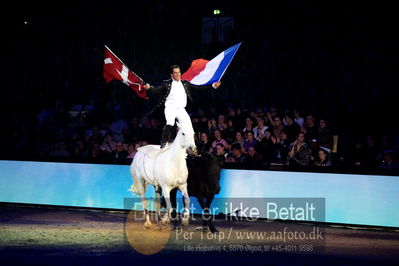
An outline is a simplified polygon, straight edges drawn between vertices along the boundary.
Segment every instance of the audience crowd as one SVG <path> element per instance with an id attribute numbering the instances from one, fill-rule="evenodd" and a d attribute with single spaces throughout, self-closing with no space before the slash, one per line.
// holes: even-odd
<path id="1" fill-rule="evenodd" d="M 226 165 L 232 163 L 251 168 L 279 165 L 293 167 L 337 167 L 344 166 L 390 169 L 399 167 L 395 143 L 397 139 L 387 136 L 376 138 L 372 136 L 359 137 L 348 154 L 343 147 L 349 143 L 339 143 L 346 140 L 335 129 L 330 127 L 327 119 L 295 109 L 280 110 L 277 106 L 262 106 L 249 110 L 229 106 L 225 112 L 218 112 L 214 109 L 200 108 L 190 114 L 196 134 L 195 139 L 199 154 L 212 153 L 224 161 Z M 139 147 L 149 144 L 159 144 L 163 125 L 162 116 L 125 116 L 117 107 L 112 120 L 96 123 L 97 119 L 89 113 L 73 116 L 60 113 L 56 109 L 48 108 L 41 111 L 37 117 L 37 124 L 32 136 L 24 135 L 24 131 L 15 131 L 15 153 L 22 158 L 27 157 L 81 161 L 117 163 L 131 163 Z"/>

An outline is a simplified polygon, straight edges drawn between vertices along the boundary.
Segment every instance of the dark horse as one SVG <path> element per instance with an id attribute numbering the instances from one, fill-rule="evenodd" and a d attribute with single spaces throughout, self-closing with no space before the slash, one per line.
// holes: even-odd
<path id="1" fill-rule="evenodd" d="M 196 197 L 204 213 L 203 216 L 203 229 L 207 230 L 208 228 L 213 233 L 217 233 L 219 232 L 214 225 L 211 214 L 210 214 L 209 210 L 215 194 L 218 194 L 220 190 L 219 179 L 220 181 L 220 174 L 222 163 L 217 157 L 209 153 L 205 153 L 200 156 L 187 158 L 188 173 L 188 192 L 189 196 Z M 170 197 L 173 209 L 176 210 L 176 197 L 177 189 L 173 189 L 170 193 Z M 175 222 L 175 226 L 177 226 L 176 217 L 176 213 L 172 212 L 172 217 Z"/>

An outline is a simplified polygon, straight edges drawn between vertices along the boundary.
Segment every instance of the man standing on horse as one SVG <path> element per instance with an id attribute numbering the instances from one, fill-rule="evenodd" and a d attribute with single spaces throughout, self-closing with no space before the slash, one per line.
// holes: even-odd
<path id="1" fill-rule="evenodd" d="M 191 102 L 193 101 L 192 97 L 191 90 L 203 90 L 212 88 L 216 89 L 220 86 L 221 82 L 215 82 L 211 85 L 195 85 L 185 80 L 181 80 L 181 74 L 180 67 L 174 64 L 170 69 L 170 73 L 171 79 L 157 87 L 150 86 L 149 84 L 144 85 L 144 88 L 151 91 L 152 93 L 160 95 L 159 100 L 154 109 L 153 112 L 160 107 L 165 106 L 164 112 L 166 121 L 166 124 L 163 129 L 161 139 L 161 149 L 165 146 L 167 142 L 171 141 L 173 127 L 176 119 L 183 128 L 193 128 L 190 117 L 185 108 L 187 104 L 187 97 Z"/>

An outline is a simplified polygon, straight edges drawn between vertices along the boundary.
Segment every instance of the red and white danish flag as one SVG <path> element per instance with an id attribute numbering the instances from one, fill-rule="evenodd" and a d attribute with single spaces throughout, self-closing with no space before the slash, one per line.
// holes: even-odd
<path id="1" fill-rule="evenodd" d="M 114 79 L 120 80 L 128 86 L 137 93 L 139 97 L 147 99 L 146 91 L 142 86 L 146 83 L 125 65 L 106 45 L 105 48 L 105 56 L 103 70 L 103 75 L 107 84 Z"/>

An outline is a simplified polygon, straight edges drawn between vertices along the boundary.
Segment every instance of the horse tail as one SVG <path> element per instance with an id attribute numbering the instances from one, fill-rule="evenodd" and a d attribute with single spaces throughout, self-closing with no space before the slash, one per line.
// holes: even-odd
<path id="1" fill-rule="evenodd" d="M 141 183 L 139 180 L 135 179 L 134 181 L 136 181 L 131 185 L 131 189 L 130 187 L 129 191 L 132 191 L 138 195 L 141 195 L 141 190 L 142 188 L 144 192 L 146 191 L 148 186 L 148 182 L 143 179 L 142 178 Z"/>
<path id="2" fill-rule="evenodd" d="M 133 179 L 133 183 L 130 188 L 129 191 L 133 191 L 135 194 L 140 195 L 146 191 L 148 186 L 148 182 L 143 178 L 139 176 L 142 175 L 137 171 L 135 171 L 135 169 L 137 170 L 137 164 L 139 163 L 140 159 L 142 159 L 140 155 L 143 155 L 139 152 L 138 152 L 135 157 L 130 168 L 130 172 Z"/>

